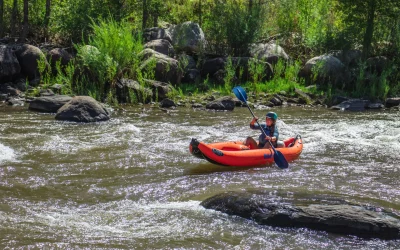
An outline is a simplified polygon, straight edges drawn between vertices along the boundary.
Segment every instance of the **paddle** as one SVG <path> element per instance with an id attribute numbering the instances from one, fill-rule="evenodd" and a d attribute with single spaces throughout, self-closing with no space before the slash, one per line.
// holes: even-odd
<path id="1" fill-rule="evenodd" d="M 274 160 L 277 166 L 282 169 L 288 168 L 288 163 L 285 158 L 283 154 L 279 151 L 276 150 L 273 146 L 270 140 L 268 140 L 269 143 L 274 153 Z M 255 116 L 253 112 L 247 103 L 247 95 L 245 91 L 242 87 L 238 86 L 237 86 L 233 88 L 233 91 L 237 98 L 245 104 L 251 113 L 253 117 L 254 119 L 255 117 Z M 260 125 L 258 121 L 259 120 L 256 121 L 261 130 L 263 134 L 267 137 L 266 133 L 265 132 Z"/>

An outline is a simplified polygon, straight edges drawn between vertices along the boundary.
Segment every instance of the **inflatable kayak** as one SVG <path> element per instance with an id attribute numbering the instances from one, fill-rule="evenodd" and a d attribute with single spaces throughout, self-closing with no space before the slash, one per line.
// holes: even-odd
<path id="1" fill-rule="evenodd" d="M 202 159 L 205 159 L 212 163 L 226 166 L 247 167 L 266 165 L 274 162 L 274 151 L 271 149 L 250 149 L 240 141 L 236 141 L 220 142 L 208 144 L 200 142 L 196 139 L 192 138 L 189 148 L 190 152 L 195 156 Z M 284 141 L 285 145 L 285 148 L 276 148 L 276 150 L 281 152 L 287 161 L 292 161 L 298 158 L 302 151 L 303 147 L 302 140 L 299 134 L 295 137 L 289 138 Z"/>

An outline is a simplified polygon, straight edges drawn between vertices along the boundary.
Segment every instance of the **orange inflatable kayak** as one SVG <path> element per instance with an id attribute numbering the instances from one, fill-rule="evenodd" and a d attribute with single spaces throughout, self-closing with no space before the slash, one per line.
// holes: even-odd
<path id="1" fill-rule="evenodd" d="M 208 144 L 199 141 L 193 138 L 191 141 L 189 148 L 190 152 L 195 156 L 199 158 L 205 159 L 212 163 L 226 166 L 247 167 L 266 165 L 274 162 L 274 153 L 272 149 L 250 149 L 240 141 L 236 141 L 220 142 Z M 275 148 L 282 153 L 287 161 L 292 161 L 298 158 L 302 151 L 303 145 L 300 134 L 295 137 L 289 138 L 284 141 L 285 144 L 285 148 Z"/>

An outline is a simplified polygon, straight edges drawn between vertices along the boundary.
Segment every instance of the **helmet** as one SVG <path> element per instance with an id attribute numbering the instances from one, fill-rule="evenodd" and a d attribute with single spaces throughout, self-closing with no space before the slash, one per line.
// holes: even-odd
<path id="1" fill-rule="evenodd" d="M 278 115 L 274 112 L 268 112 L 266 115 L 267 118 L 271 118 L 271 119 L 276 121 L 278 117 Z"/>

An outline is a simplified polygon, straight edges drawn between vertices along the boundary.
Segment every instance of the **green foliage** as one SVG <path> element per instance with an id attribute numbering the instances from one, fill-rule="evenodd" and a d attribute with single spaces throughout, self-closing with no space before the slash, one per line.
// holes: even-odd
<path id="1" fill-rule="evenodd" d="M 234 65 L 231 57 L 228 57 L 225 67 L 225 75 L 223 81 L 224 79 L 224 86 L 223 93 L 226 94 L 230 93 L 232 90 L 233 86 L 233 82 L 235 77 L 237 65 Z"/>
<path id="2" fill-rule="evenodd" d="M 77 62 L 80 73 L 77 79 L 76 91 L 81 94 L 87 94 L 98 100 L 111 99 L 106 97 L 118 78 L 124 77 L 129 78 L 138 79 L 140 83 L 143 83 L 139 62 L 139 53 L 143 48 L 140 35 L 132 35 L 131 26 L 126 22 L 117 22 L 112 19 L 108 20 L 100 20 L 98 24 L 92 23 L 93 36 L 89 37 L 89 44 L 83 44 L 76 46 L 77 52 Z"/>
<path id="3" fill-rule="evenodd" d="M 255 41 L 258 37 L 262 24 L 262 17 L 265 12 L 263 6 L 261 5 L 256 6 L 250 10 L 246 8 L 245 2 L 240 1 L 227 1 L 223 2 L 220 2 L 215 5 L 209 17 L 204 23 L 203 28 L 208 35 L 207 38 L 209 42 L 213 45 L 210 49 L 214 49 L 218 52 L 236 56 L 246 55 L 248 53 L 247 49 L 249 44 Z"/>

